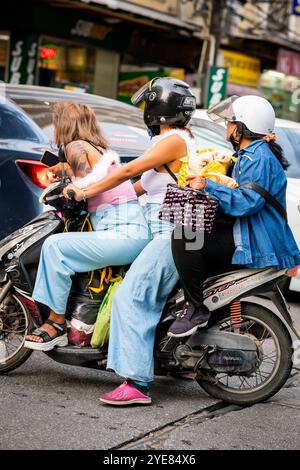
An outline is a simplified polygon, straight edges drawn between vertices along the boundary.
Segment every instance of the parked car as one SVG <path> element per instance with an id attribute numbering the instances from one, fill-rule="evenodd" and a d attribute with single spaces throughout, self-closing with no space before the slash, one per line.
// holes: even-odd
<path id="1" fill-rule="evenodd" d="M 144 126 L 141 110 L 117 101 L 97 96 L 52 88 L 9 84 L 5 86 L 6 99 L 0 101 L 0 217 L 2 221 L 0 228 L 0 239 L 21 226 L 44 210 L 44 206 L 40 205 L 38 201 L 39 195 L 46 186 L 45 167 L 39 161 L 42 155 L 46 149 L 55 149 L 53 142 L 53 129 L 51 111 L 52 104 L 59 101 L 74 101 L 89 105 L 94 109 L 104 134 L 110 143 L 113 149 L 119 152 L 121 160 L 125 162 L 141 154 L 149 144 L 149 138 Z"/>

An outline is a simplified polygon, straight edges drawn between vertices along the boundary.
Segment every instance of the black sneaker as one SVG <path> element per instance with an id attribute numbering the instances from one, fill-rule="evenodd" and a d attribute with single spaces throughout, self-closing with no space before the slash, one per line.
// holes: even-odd
<path id="1" fill-rule="evenodd" d="M 194 333 L 198 328 L 206 326 L 211 314 L 206 306 L 196 307 L 192 304 L 188 302 L 185 302 L 182 312 L 173 323 L 169 329 L 167 335 L 173 337 L 183 337 L 188 336 Z"/>

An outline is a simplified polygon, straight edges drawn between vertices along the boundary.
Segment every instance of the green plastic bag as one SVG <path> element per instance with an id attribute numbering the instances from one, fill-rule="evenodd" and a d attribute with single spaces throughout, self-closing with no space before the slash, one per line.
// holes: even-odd
<path id="1" fill-rule="evenodd" d="M 107 344 L 109 338 L 110 318 L 112 303 L 113 298 L 116 292 L 116 291 L 123 279 L 121 275 L 111 279 L 111 284 L 100 306 L 94 328 L 91 340 L 91 346 L 94 348 L 100 348 Z"/>

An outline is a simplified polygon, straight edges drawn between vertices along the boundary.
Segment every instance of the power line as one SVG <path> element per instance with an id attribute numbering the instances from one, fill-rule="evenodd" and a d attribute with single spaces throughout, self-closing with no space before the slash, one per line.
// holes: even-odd
<path id="1" fill-rule="evenodd" d="M 251 3 L 248 5 L 253 5 L 258 11 L 264 14 L 266 13 L 260 6 L 256 4 Z M 268 15 L 264 17 L 260 19 L 260 20 L 257 24 L 256 22 L 256 27 L 259 27 L 262 23 L 268 19 Z M 277 24 L 281 27 L 286 27 L 286 24 L 277 22 L 273 17 L 273 16 L 271 17 L 274 23 Z M 282 0 L 278 0 L 279 5 L 279 9 L 274 11 L 273 14 L 276 13 L 278 13 L 282 6 Z M 240 3 L 239 4 L 244 6 L 244 4 L 245 4 L 243 0 L 236 0 Z M 265 1 L 262 3 L 266 3 L 271 4 L 271 2 L 265 2 Z M 252 24 L 254 24 L 253 21 Z"/>
<path id="2" fill-rule="evenodd" d="M 279 13 L 281 9 L 282 5 L 282 0 L 271 0 L 267 1 L 255 2 L 255 6 L 258 10 L 259 11 L 264 14 L 267 13 L 256 3 L 266 3 L 270 5 L 271 5 L 278 2 L 278 6 L 279 8 L 272 12 L 271 16 L 270 14 L 272 20 L 274 24 L 280 26 L 280 28 L 284 29 L 288 32 L 292 33 L 300 38 L 300 34 L 296 31 L 292 30 L 284 23 L 279 22 L 275 19 L 274 19 L 273 15 Z M 261 26 L 263 22 L 269 19 L 268 15 L 264 16 L 266 17 L 263 17 L 256 27 L 260 28 L 259 27 L 260 24 Z M 242 5 L 244 5 L 243 0 L 236 0 Z M 274 32 L 270 29 L 266 29 L 266 31 L 270 32 Z M 289 16 L 287 12 L 286 11 L 285 19 Z M 248 18 L 247 21 L 249 21 Z"/>

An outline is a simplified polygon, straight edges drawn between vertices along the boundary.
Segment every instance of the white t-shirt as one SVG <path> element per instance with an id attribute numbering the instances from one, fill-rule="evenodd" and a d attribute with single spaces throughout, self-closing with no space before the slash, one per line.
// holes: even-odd
<path id="1" fill-rule="evenodd" d="M 167 184 L 174 184 L 175 181 L 168 172 L 159 172 L 153 169 L 150 169 L 142 174 L 141 180 L 141 184 L 143 188 L 147 193 L 147 203 L 155 203 L 162 204 L 167 188 Z M 190 158 L 196 154 L 195 140 L 185 131 L 180 129 L 173 129 L 157 136 L 152 139 L 152 144 L 150 148 L 153 148 L 157 143 L 166 138 L 174 134 L 178 135 L 185 141 L 187 149 L 187 154 Z"/>

